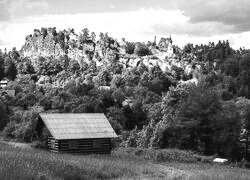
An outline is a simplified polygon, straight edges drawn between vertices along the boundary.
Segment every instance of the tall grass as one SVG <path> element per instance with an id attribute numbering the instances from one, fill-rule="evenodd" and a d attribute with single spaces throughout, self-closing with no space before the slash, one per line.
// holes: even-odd
<path id="1" fill-rule="evenodd" d="M 146 176 L 150 175 L 152 177 L 162 176 L 162 174 L 157 171 L 156 167 L 150 164 L 144 163 L 140 161 L 128 160 L 120 159 L 114 156 L 108 155 L 96 155 L 80 156 L 64 154 L 56 154 L 40 150 L 33 149 L 29 150 L 30 149 L 25 150 L 17 148 L 11 147 L 5 144 L 0 144 L 0 179 L 7 180 L 26 179 L 24 180 L 33 179 L 70 179 L 74 180 L 81 179 L 104 179 L 121 178 L 125 177 L 127 178 L 145 175 Z"/>
<path id="2" fill-rule="evenodd" d="M 215 157 L 209 156 L 202 156 L 194 153 L 190 151 L 179 150 L 177 149 L 160 149 L 156 150 L 152 149 L 134 148 L 120 148 L 119 150 L 114 152 L 114 156 L 117 156 L 121 158 L 126 159 L 130 158 L 131 159 L 146 160 L 150 160 L 156 162 L 175 162 L 192 163 L 196 163 L 200 162 L 204 163 L 211 163 L 214 158 Z"/>
<path id="3" fill-rule="evenodd" d="M 250 178 L 250 170 L 236 167 L 232 167 L 223 165 L 213 164 L 215 165 L 203 164 L 177 163 L 169 163 L 168 165 L 169 167 L 178 168 L 179 170 L 183 170 L 186 172 L 186 176 L 187 175 L 185 179 L 192 180 L 249 180 Z"/>
<path id="4" fill-rule="evenodd" d="M 246 169 L 236 168 L 225 166 L 216 165 L 200 162 L 205 157 L 200 157 L 190 152 L 170 149 L 153 151 L 148 149 L 120 149 L 115 151 L 110 155 L 86 155 L 82 156 L 78 155 L 62 154 L 58 154 L 36 149 L 22 149 L 13 147 L 0 142 L 0 180 L 34 180 L 38 179 L 43 180 L 59 180 L 63 179 L 68 180 L 103 179 L 118 179 L 122 180 L 133 179 L 162 179 L 171 180 L 176 179 L 193 180 L 243 180 L 250 179 L 250 171 Z"/>

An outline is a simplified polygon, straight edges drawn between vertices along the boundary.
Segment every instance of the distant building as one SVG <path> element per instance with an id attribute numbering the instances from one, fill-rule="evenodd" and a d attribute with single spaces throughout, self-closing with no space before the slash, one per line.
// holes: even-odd
<path id="1" fill-rule="evenodd" d="M 158 45 L 159 48 L 168 48 L 169 45 L 172 45 L 172 41 L 173 43 L 171 36 L 168 38 L 164 38 L 162 37 L 159 42 Z"/>
<path id="2" fill-rule="evenodd" d="M 7 85 L 9 81 L 7 78 L 3 78 L 0 82 L 0 86 L 1 88 L 5 88 Z"/>
<path id="3" fill-rule="evenodd" d="M 167 52 L 167 56 L 170 56 L 174 54 L 173 44 L 172 44 L 173 42 L 171 36 L 171 34 L 169 38 L 164 38 L 162 37 L 159 42 L 158 45 L 159 48 L 164 51 Z"/>
<path id="4" fill-rule="evenodd" d="M 106 117 L 103 113 L 40 113 L 37 124 L 35 130 L 38 136 L 40 136 L 45 125 L 51 135 L 48 139 L 48 149 L 53 152 L 82 153 L 80 154 L 93 153 L 111 153 L 111 139 L 117 137 L 117 136 Z"/>
<path id="5" fill-rule="evenodd" d="M 103 90 L 110 91 L 111 89 L 111 87 L 109 86 L 100 86 L 99 85 L 98 90 Z"/>

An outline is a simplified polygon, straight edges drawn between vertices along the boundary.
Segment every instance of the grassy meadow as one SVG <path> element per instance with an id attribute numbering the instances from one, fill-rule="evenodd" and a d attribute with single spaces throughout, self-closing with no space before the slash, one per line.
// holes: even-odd
<path id="1" fill-rule="evenodd" d="M 200 157 L 184 151 L 174 150 L 168 150 L 154 151 L 138 149 L 122 149 L 114 151 L 111 155 L 80 155 L 58 154 L 52 153 L 42 150 L 30 148 L 25 148 L 15 147 L 11 145 L 0 143 L 0 180 L 24 180 L 35 179 L 46 180 L 63 179 L 67 180 L 102 179 L 168 179 L 179 180 L 183 179 L 206 180 L 231 180 L 235 179 L 240 180 L 247 180 L 250 176 L 250 170 L 222 165 L 214 165 L 209 163 L 209 158 Z"/>

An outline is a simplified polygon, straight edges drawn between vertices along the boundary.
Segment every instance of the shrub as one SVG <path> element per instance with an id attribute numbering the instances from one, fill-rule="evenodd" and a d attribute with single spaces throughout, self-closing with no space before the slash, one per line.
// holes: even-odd
<path id="1" fill-rule="evenodd" d="M 10 121 L 5 128 L 3 132 L 4 136 L 7 137 L 16 138 L 21 139 L 27 142 L 29 142 L 32 138 L 34 127 L 36 123 L 35 122 L 36 119 L 38 115 L 38 112 L 32 111 L 17 111 L 10 117 Z"/>
<path id="2" fill-rule="evenodd" d="M 6 126 L 3 131 L 3 133 L 4 137 L 8 137 L 13 138 L 14 137 L 12 133 L 14 132 L 15 128 L 15 122 L 14 121 L 10 121 Z"/>
<path id="3" fill-rule="evenodd" d="M 135 43 L 131 42 L 126 42 L 125 48 L 125 52 L 128 54 L 133 54 L 135 49 Z"/>
<path id="4" fill-rule="evenodd" d="M 175 149 L 157 149 L 157 150 L 145 148 L 119 148 L 118 150 L 114 152 L 115 155 L 121 157 L 127 158 L 136 159 L 150 160 L 159 162 L 178 162 L 191 163 L 202 162 L 211 163 L 214 157 L 210 156 L 202 156 L 194 153 L 190 151 L 187 151 Z"/>
<path id="5" fill-rule="evenodd" d="M 8 121 L 7 122 L 8 116 L 7 115 L 8 109 L 4 102 L 4 100 L 3 102 L 0 98 L 0 131 L 4 128 Z"/>
<path id="6" fill-rule="evenodd" d="M 151 51 L 150 50 L 145 44 L 141 43 L 137 43 L 136 47 L 135 48 L 134 53 L 139 56 L 142 56 L 151 55 Z"/>
<path id="7" fill-rule="evenodd" d="M 119 122 L 112 119 L 109 120 L 109 121 L 113 129 L 115 130 L 116 134 L 121 134 L 121 133 L 123 129 L 120 123 Z"/>

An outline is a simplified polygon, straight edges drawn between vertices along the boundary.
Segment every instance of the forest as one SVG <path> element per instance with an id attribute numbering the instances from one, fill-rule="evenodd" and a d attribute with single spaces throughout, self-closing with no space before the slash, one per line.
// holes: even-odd
<path id="1" fill-rule="evenodd" d="M 109 35 L 101 33 L 98 40 L 95 35 L 85 28 L 80 35 L 76 36 L 77 40 L 70 40 L 69 34 L 74 31 L 58 31 L 50 29 L 42 28 L 26 38 L 34 49 L 29 51 L 37 56 L 27 55 L 27 44 L 19 51 L 14 48 L 10 51 L 0 51 L 0 80 L 9 82 L 2 90 L 15 90 L 15 96 L 5 93 L 0 98 L 0 130 L 5 137 L 17 139 L 27 142 L 33 141 L 33 132 L 39 112 L 88 113 L 104 113 L 120 138 L 120 147 L 150 148 L 156 149 L 167 148 L 174 148 L 193 151 L 203 155 L 215 155 L 235 161 L 245 159 L 250 160 L 250 156 L 248 147 L 250 132 L 250 50 L 242 48 L 236 50 L 232 48 L 227 40 L 197 45 L 188 43 L 182 48 L 172 44 L 172 40 L 167 44 L 152 42 L 130 42 L 124 41 L 120 43 Z M 58 44 L 58 48 L 64 51 L 56 55 L 48 53 L 38 53 L 35 38 L 40 38 L 50 46 L 50 43 Z M 166 52 L 171 45 L 173 53 L 161 59 L 157 54 Z M 73 58 L 72 53 L 76 49 L 85 55 Z M 140 59 L 134 66 L 128 63 L 131 59 Z M 146 64 L 146 59 L 154 64 Z"/>

